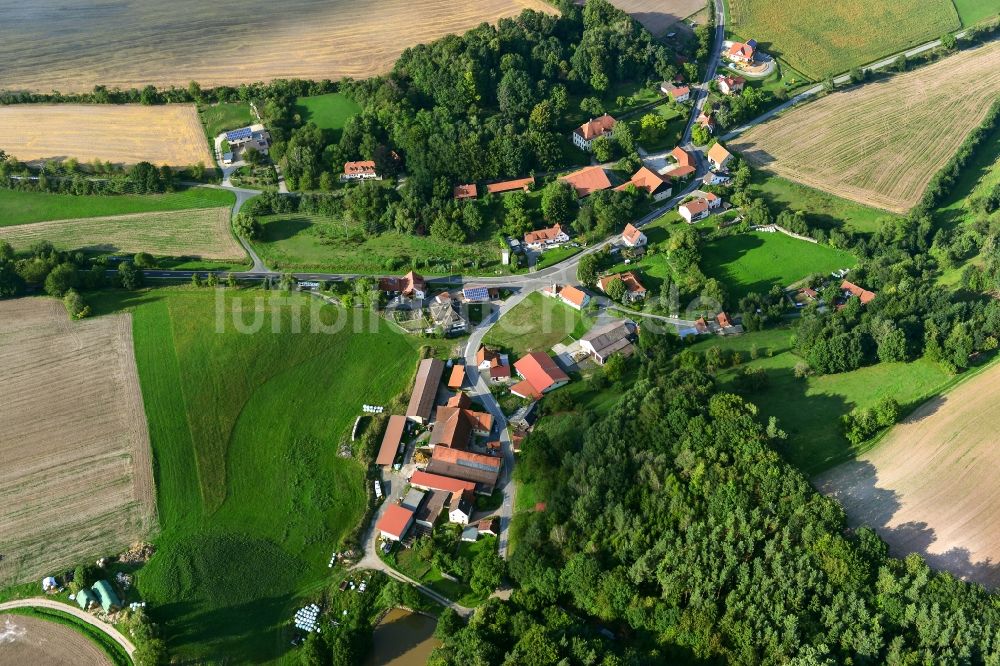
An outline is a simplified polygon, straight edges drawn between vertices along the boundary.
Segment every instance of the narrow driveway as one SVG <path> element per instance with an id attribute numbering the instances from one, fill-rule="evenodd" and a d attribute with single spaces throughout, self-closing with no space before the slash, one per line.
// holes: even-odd
<path id="1" fill-rule="evenodd" d="M 68 614 L 102 631 L 122 647 L 131 658 L 136 649 L 134 644 L 123 634 L 112 625 L 99 619 L 93 615 L 74 606 L 45 598 L 29 598 L 0 603 L 0 612 L 7 610 L 19 608 L 43 608 L 55 610 Z"/>

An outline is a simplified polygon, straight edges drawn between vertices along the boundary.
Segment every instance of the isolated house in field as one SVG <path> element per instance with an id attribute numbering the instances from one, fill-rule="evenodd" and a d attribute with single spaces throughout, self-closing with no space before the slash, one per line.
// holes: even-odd
<path id="1" fill-rule="evenodd" d="M 740 93 L 744 89 L 746 81 L 743 77 L 739 76 L 734 77 L 726 75 L 719 75 L 717 79 L 719 90 L 725 95 L 732 95 Z"/>
<path id="2" fill-rule="evenodd" d="M 527 193 L 534 184 L 534 177 L 528 177 L 526 178 L 503 181 L 487 185 L 487 191 L 491 194 L 500 194 L 512 191 L 522 190 Z"/>
<path id="3" fill-rule="evenodd" d="M 491 495 L 497 483 L 502 465 L 502 458 L 484 455 L 461 450 L 444 447 L 435 447 L 430 461 L 427 467 L 427 471 L 432 474 L 446 476 L 476 483 L 476 494 Z"/>
<path id="4" fill-rule="evenodd" d="M 709 150 L 707 154 L 710 163 L 713 169 L 717 171 L 724 170 L 732 157 L 731 153 L 720 144 L 716 142 Z"/>
<path id="5" fill-rule="evenodd" d="M 391 415 L 376 458 L 376 464 L 380 466 L 391 466 L 394 461 L 404 437 L 407 420 L 406 416 L 398 415 Z"/>
<path id="6" fill-rule="evenodd" d="M 733 42 L 726 53 L 726 57 L 731 61 L 745 63 L 752 63 L 755 57 L 757 42 L 754 40 L 749 40 L 747 43 Z"/>
<path id="7" fill-rule="evenodd" d="M 444 363 L 438 359 L 424 359 L 419 363 L 414 389 L 408 407 L 406 416 L 419 423 L 427 423 L 430 419 L 437 392 L 444 370 Z"/>
<path id="8" fill-rule="evenodd" d="M 634 351 L 633 340 L 637 329 L 633 322 L 622 319 L 612 321 L 592 328 L 589 332 L 580 339 L 580 345 L 582 349 L 591 355 L 598 364 L 603 365 L 612 354 L 619 354 L 629 357 Z"/>
<path id="9" fill-rule="evenodd" d="M 343 172 L 341 176 L 341 181 L 374 180 L 381 180 L 376 171 L 375 161 L 371 160 L 365 161 L 350 161 L 345 163 Z"/>
<path id="10" fill-rule="evenodd" d="M 476 184 L 462 184 L 455 187 L 453 191 L 454 199 L 459 200 L 463 200 L 476 199 L 478 195 L 477 187 Z"/>
<path id="11" fill-rule="evenodd" d="M 535 250 L 539 250 L 550 247 L 556 247 L 568 241 L 569 237 L 560 224 L 557 224 L 552 227 L 529 232 L 524 235 L 524 244 L 531 249 Z"/>
<path id="12" fill-rule="evenodd" d="M 76 595 L 76 601 L 78 605 L 82 610 L 86 611 L 98 605 L 98 600 L 96 595 L 89 589 L 81 589 Z"/>
<path id="13" fill-rule="evenodd" d="M 556 363 L 549 355 L 543 352 L 530 352 L 514 363 L 514 367 L 517 373 L 524 380 L 510 388 L 512 394 L 525 398 L 539 399 L 543 394 L 553 391 L 569 382 L 569 377 Z"/>
<path id="14" fill-rule="evenodd" d="M 110 583 L 106 580 L 99 580 L 91 587 L 98 601 L 104 611 L 109 613 L 120 608 L 121 602 Z"/>
<path id="15" fill-rule="evenodd" d="M 396 504 L 390 504 L 376 525 L 376 529 L 380 532 L 381 536 L 394 541 L 398 541 L 402 540 L 413 523 L 414 519 L 414 511 Z"/>
<path id="16" fill-rule="evenodd" d="M 571 285 L 563 285 L 553 284 L 552 286 L 543 288 L 541 292 L 544 296 L 558 299 L 566 305 L 577 310 L 582 310 L 590 301 L 590 296 L 576 287 Z"/>
<path id="17" fill-rule="evenodd" d="M 589 152 L 592 148 L 593 141 L 602 136 L 610 135 L 617 121 L 612 117 L 606 113 L 598 118 L 590 120 L 573 131 L 572 135 L 572 139 L 575 145 L 580 148 Z"/>
<path id="18" fill-rule="evenodd" d="M 474 509 L 473 493 L 469 490 L 464 490 L 461 492 L 455 492 L 451 494 L 451 499 L 449 507 L 449 522 L 465 525 L 470 521 Z"/>
<path id="19" fill-rule="evenodd" d="M 690 98 L 690 87 L 683 85 L 678 85 L 672 82 L 665 82 L 667 81 L 661 83 L 660 88 L 661 93 L 669 97 L 677 102 L 687 102 Z"/>
<path id="20" fill-rule="evenodd" d="M 876 294 L 848 281 L 844 280 L 841 285 L 841 289 L 844 293 L 845 298 L 849 298 L 853 296 L 858 298 L 864 306 L 876 298 Z"/>
<path id="21" fill-rule="evenodd" d="M 567 175 L 560 177 L 560 181 L 570 183 L 574 188 L 579 198 L 585 198 L 594 192 L 611 188 L 611 183 L 604 169 L 599 166 L 589 166 Z"/>
<path id="22" fill-rule="evenodd" d="M 624 191 L 630 184 L 635 186 L 638 190 L 643 191 L 650 195 L 656 201 L 661 201 L 671 195 L 672 189 L 668 177 L 660 175 L 643 165 L 631 178 L 628 182 L 620 185 L 614 189 L 617 191 Z"/>
<path id="23" fill-rule="evenodd" d="M 232 153 L 238 152 L 242 152 L 248 149 L 253 149 L 264 155 L 268 154 L 271 142 L 271 138 L 269 133 L 261 123 L 226 132 L 226 141 L 229 143 Z"/>
<path id="24" fill-rule="evenodd" d="M 634 302 L 646 299 L 647 291 L 636 276 L 631 270 L 623 273 L 603 276 L 598 279 L 598 286 L 602 292 L 607 293 L 607 287 L 616 279 L 621 279 L 626 288 L 625 299 L 630 302 Z"/>

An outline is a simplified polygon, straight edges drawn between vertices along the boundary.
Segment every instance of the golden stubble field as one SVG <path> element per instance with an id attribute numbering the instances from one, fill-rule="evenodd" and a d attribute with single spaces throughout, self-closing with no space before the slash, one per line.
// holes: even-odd
<path id="1" fill-rule="evenodd" d="M 36 664 L 40 666 L 111 666 L 111 661 L 99 646 L 72 627 L 26 615 L 0 613 L 0 666 L 22 666 L 26 664 Z"/>
<path id="2" fill-rule="evenodd" d="M 996 405 L 1000 397 L 1000 364 L 963 383 L 954 390 L 921 406 L 912 416 L 895 428 L 876 448 L 852 462 L 845 463 L 813 479 L 820 491 L 839 500 L 846 510 L 851 525 L 868 525 L 876 529 L 890 546 L 893 555 L 900 556 L 916 552 L 924 556 L 932 566 L 995 589 L 1000 583 L 1000 485 L 997 481 L 997 471 L 1000 467 L 1000 448 L 997 444 L 1000 418 Z"/>
<path id="3" fill-rule="evenodd" d="M 61 303 L 54 299 L 24 298 L 0 302 L 0 367 L 4 368 L 0 389 L 0 544 L 4 558 L 0 562 L 0 586 L 34 579 L 103 554 L 115 553 L 150 534 L 156 527 L 155 496 L 148 431 L 133 350 L 130 315 L 113 315 L 72 323 Z"/>
<path id="4" fill-rule="evenodd" d="M 26 89 L 39 91 L 86 92 L 98 84 L 128 88 L 149 84 L 186 86 L 192 79 L 209 86 L 285 78 L 336 79 L 346 76 L 360 78 L 387 71 L 403 49 L 451 33 L 460 33 L 483 22 L 513 16 L 527 8 L 554 13 L 554 8 L 542 0 L 383 0 L 374 3 L 349 0 L 217 0 L 211 3 L 200 0 L 132 0 L 127 3 L 77 3 L 75 8 L 57 0 L 34 0 L 30 3 L 0 0 L 0 89 Z"/>
<path id="5" fill-rule="evenodd" d="M 121 164 L 133 164 L 143 161 L 175 167 L 186 167 L 200 162 L 207 166 L 215 165 L 195 105 L 177 104 L 157 106 L 125 105 L 67 105 L 22 105 L 0 106 L 0 149 L 24 162 L 35 162 L 52 159 L 75 158 L 81 162 L 90 162 L 96 159 Z"/>
<path id="6" fill-rule="evenodd" d="M 1000 91 L 1000 42 L 994 42 L 962 52 L 915 71 L 825 97 L 792 110 L 754 128 L 733 140 L 728 147 L 742 153 L 752 164 L 763 167 L 779 175 L 852 200 L 903 214 L 917 203 L 934 174 L 948 161 L 971 130 L 980 124 Z"/>
<path id="7" fill-rule="evenodd" d="M 140 213 L 115 216 L 60 220 L 0 227 L 0 238 L 22 251 L 38 241 L 49 241 L 59 249 L 114 253 L 126 253 L 147 252 L 154 255 L 229 261 L 242 261 L 247 255 L 230 230 L 230 210 L 227 206 L 205 209 Z"/>

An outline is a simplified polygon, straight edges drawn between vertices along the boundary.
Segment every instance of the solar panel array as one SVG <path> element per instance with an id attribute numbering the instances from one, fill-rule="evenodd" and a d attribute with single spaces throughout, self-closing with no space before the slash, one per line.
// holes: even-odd
<path id="1" fill-rule="evenodd" d="M 463 293 L 466 298 L 470 300 L 488 300 L 488 288 L 474 288 L 464 289 Z"/>
<path id="2" fill-rule="evenodd" d="M 243 128 L 227 132 L 226 138 L 229 142 L 251 138 L 252 132 L 250 127 Z"/>

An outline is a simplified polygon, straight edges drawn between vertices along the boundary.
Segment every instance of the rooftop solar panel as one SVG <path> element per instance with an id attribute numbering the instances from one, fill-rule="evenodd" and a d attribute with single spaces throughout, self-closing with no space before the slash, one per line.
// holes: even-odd
<path id="1" fill-rule="evenodd" d="M 463 293 L 466 298 L 472 300 L 488 300 L 488 288 L 469 288 L 463 290 Z"/>
<path id="2" fill-rule="evenodd" d="M 226 137 L 228 141 L 231 141 L 245 139 L 250 137 L 252 133 L 251 129 L 248 127 L 243 128 L 227 132 Z"/>

